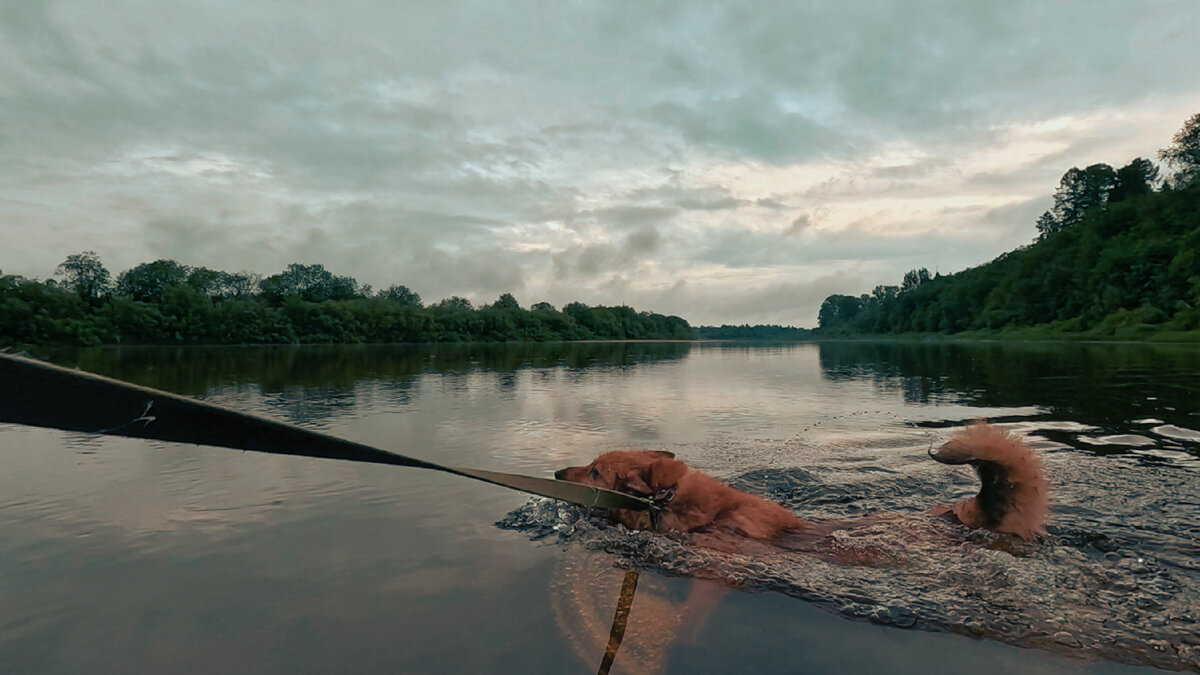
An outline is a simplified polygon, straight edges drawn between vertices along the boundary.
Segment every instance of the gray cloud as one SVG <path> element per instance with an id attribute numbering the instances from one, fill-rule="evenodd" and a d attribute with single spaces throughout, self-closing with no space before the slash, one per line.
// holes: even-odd
<path id="1" fill-rule="evenodd" d="M 664 223 L 672 218 L 677 214 L 678 210 L 668 207 L 627 204 L 583 212 L 581 215 L 604 228 L 614 228 L 619 231 Z"/>
<path id="2" fill-rule="evenodd" d="M 800 114 L 786 111 L 780 105 L 773 93 L 761 91 L 741 91 L 693 106 L 675 101 L 660 103 L 649 112 L 651 120 L 677 133 L 689 144 L 718 154 L 737 158 L 747 156 L 774 163 L 787 163 L 818 157 L 829 151 L 846 149 L 850 146 L 839 129 L 822 125 Z"/>
<path id="3" fill-rule="evenodd" d="M 683 186 L 680 182 L 680 176 L 676 174 L 669 183 L 652 188 L 639 189 L 628 195 L 632 199 L 666 205 L 689 211 L 718 211 L 737 208 L 746 205 L 746 201 L 735 198 L 723 187 L 716 185 L 707 185 L 696 187 Z"/>
<path id="4" fill-rule="evenodd" d="M 794 219 L 784 234 L 787 235 L 794 235 L 802 232 L 811 225 L 811 217 L 807 214 L 802 214 Z"/>
<path id="5" fill-rule="evenodd" d="M 647 226 L 630 233 L 619 243 L 604 243 L 581 246 L 565 250 L 555 255 L 553 261 L 555 278 L 561 281 L 572 279 L 594 277 L 612 277 L 636 267 L 638 263 L 651 257 L 662 249 L 663 239 L 656 228 Z"/>

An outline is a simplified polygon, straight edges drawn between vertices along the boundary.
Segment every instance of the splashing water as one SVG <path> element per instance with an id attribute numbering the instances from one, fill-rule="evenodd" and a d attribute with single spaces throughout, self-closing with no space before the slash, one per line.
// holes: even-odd
<path id="1" fill-rule="evenodd" d="M 1191 455 L 1174 462 L 1150 453 L 1108 457 L 1082 456 L 1063 443 L 1029 438 L 1040 449 L 1054 492 L 1048 537 L 1031 544 L 986 531 L 975 531 L 926 515 L 929 507 L 958 500 L 976 490 L 973 473 L 940 467 L 924 457 L 929 440 L 915 445 L 912 431 L 863 439 L 829 437 L 807 442 L 737 444 L 677 449 L 680 455 L 702 468 L 724 463 L 711 458 L 758 458 L 775 467 L 784 463 L 781 457 L 805 458 L 806 469 L 767 468 L 725 476 L 730 485 L 773 499 L 809 519 L 845 518 L 877 511 L 897 515 L 832 537 L 831 547 L 883 552 L 892 563 L 876 567 L 835 564 L 811 555 L 766 547 L 747 554 L 720 552 L 693 545 L 686 534 L 631 531 L 583 510 L 545 500 L 533 500 L 507 515 L 498 526 L 523 532 L 534 539 L 554 538 L 561 544 L 614 554 L 621 563 L 670 575 L 711 579 L 741 590 L 777 592 L 812 602 L 853 619 L 985 637 L 1023 646 L 1035 646 L 1172 669 L 1200 669 L 1200 501 L 1200 474 Z M 1096 430 L 1086 426 L 1023 422 L 1009 426 L 1068 440 L 1084 448 Z M 1141 443 L 1127 445 L 1146 452 Z"/>

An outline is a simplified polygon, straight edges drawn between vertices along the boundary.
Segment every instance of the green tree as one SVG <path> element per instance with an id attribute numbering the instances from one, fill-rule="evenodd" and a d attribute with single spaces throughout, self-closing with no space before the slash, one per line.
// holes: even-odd
<path id="1" fill-rule="evenodd" d="M 208 297 L 232 297 L 238 294 L 234 289 L 235 275 L 225 272 L 204 267 L 196 267 L 191 270 L 186 279 L 186 284 Z"/>
<path id="2" fill-rule="evenodd" d="M 353 278 L 333 275 L 320 264 L 305 265 L 293 262 L 282 272 L 262 280 L 260 285 L 263 295 L 275 304 L 281 302 L 286 298 L 294 295 L 310 302 L 323 302 L 329 300 L 340 300 L 361 297 L 360 285 Z"/>
<path id="3" fill-rule="evenodd" d="M 213 307 L 210 297 L 188 284 L 175 284 L 165 287 L 157 304 L 163 316 L 164 322 L 164 341 L 195 343 L 205 341 L 210 333 L 216 332 L 216 327 L 212 325 Z"/>
<path id="4" fill-rule="evenodd" d="M 898 286 L 890 285 L 877 285 L 872 292 L 872 299 L 876 302 L 882 302 L 888 299 L 895 297 L 898 293 L 900 289 Z"/>
<path id="5" fill-rule="evenodd" d="M 997 330 L 1038 326 L 1046 332 L 1081 332 L 1097 336 L 1140 337 L 1159 331 L 1193 331 L 1200 325 L 1200 192 L 1200 183 L 1194 182 L 1184 189 L 1150 194 L 1090 210 L 1078 223 L 1034 244 L 1006 253 L 987 264 L 912 285 L 921 276 L 915 270 L 906 275 L 907 290 L 893 296 L 880 292 L 856 300 L 850 296 L 830 296 L 822 306 L 819 318 L 822 328 L 875 332 Z M 1138 174 L 1148 175 L 1144 163 Z"/>
<path id="6" fill-rule="evenodd" d="M 152 262 L 140 264 L 121 273 L 117 278 L 116 293 L 127 296 L 139 301 L 152 302 L 159 298 L 166 287 L 183 283 L 188 280 L 191 271 L 190 267 L 168 259 L 159 259 Z"/>
<path id="7" fill-rule="evenodd" d="M 89 302 L 94 302 L 107 295 L 111 290 L 112 284 L 111 275 L 101 262 L 97 254 L 93 251 L 85 251 L 80 253 L 69 255 L 55 270 L 55 277 L 62 277 L 64 287 L 74 292 L 82 299 Z"/>
<path id="8" fill-rule="evenodd" d="M 576 301 L 569 303 L 564 307 L 563 312 L 581 323 L 587 317 L 590 308 L 584 303 Z"/>
<path id="9" fill-rule="evenodd" d="M 440 301 L 434 306 L 442 309 L 465 310 L 469 311 L 473 309 L 472 303 L 466 298 L 458 296 L 451 296 Z"/>
<path id="10" fill-rule="evenodd" d="M 429 308 L 420 307 L 419 296 L 402 286 L 394 286 L 372 297 L 361 297 L 365 291 L 351 278 L 334 276 L 319 265 L 295 265 L 261 282 L 265 293 L 253 297 L 250 288 L 260 280 L 254 274 L 233 274 L 205 268 L 190 268 L 172 260 L 158 260 L 140 265 L 120 275 L 122 293 L 110 295 L 101 302 L 86 302 L 74 290 L 83 287 L 89 271 L 97 277 L 95 254 L 79 254 L 68 259 L 59 272 L 67 281 L 42 283 L 0 273 L 0 346 L 16 344 L 156 344 L 325 342 L 329 343 L 515 341 L 577 340 L 597 337 L 691 339 L 693 330 L 683 318 L 633 310 L 630 306 L 590 308 L 577 302 L 567 308 L 587 320 L 587 325 L 543 302 L 523 311 L 512 294 L 503 294 L 495 304 L 476 311 L 468 299 L 453 296 Z"/>
<path id="11" fill-rule="evenodd" d="M 831 329 L 844 327 L 855 319 L 863 308 L 860 298 L 847 295 L 835 294 L 826 298 L 820 308 L 818 316 L 818 324 L 821 329 Z"/>
<path id="12" fill-rule="evenodd" d="M 403 285 L 393 285 L 379 292 L 379 296 L 407 306 L 421 307 L 422 303 L 420 295 Z"/>
<path id="13" fill-rule="evenodd" d="M 500 309 L 519 310 L 520 308 L 519 303 L 511 293 L 503 293 L 492 306 L 494 309 Z"/>
<path id="14" fill-rule="evenodd" d="M 1200 176 L 1200 112 L 1188 119 L 1172 139 L 1172 144 L 1159 152 L 1159 157 L 1176 169 L 1173 182 L 1176 188 L 1183 187 Z"/>
<path id="15" fill-rule="evenodd" d="M 227 286 L 229 295 L 232 297 L 244 298 L 256 295 L 260 290 L 262 279 L 261 275 L 255 273 L 245 272 L 229 274 L 224 281 Z"/>
<path id="16" fill-rule="evenodd" d="M 1099 163 L 1081 169 L 1074 167 L 1068 170 L 1063 176 L 1054 197 L 1053 214 L 1061 229 L 1078 223 L 1090 209 L 1105 206 L 1109 192 L 1116 183 L 1116 172 L 1110 165 Z"/>
<path id="17" fill-rule="evenodd" d="M 1108 203 L 1116 203 L 1133 196 L 1150 193 L 1158 176 L 1158 167 L 1148 159 L 1142 158 L 1137 158 L 1116 171 L 1114 186 L 1109 190 Z"/>
<path id="18" fill-rule="evenodd" d="M 1057 232 L 1061 229 L 1061 224 L 1053 212 L 1048 210 L 1041 215 L 1036 222 L 1035 226 L 1039 234 L 1039 239 L 1043 239 Z"/>
<path id="19" fill-rule="evenodd" d="M 598 306 L 588 309 L 585 319 L 581 323 L 591 331 L 597 338 L 606 339 L 622 339 L 626 337 L 620 320 L 610 307 Z"/>
<path id="20" fill-rule="evenodd" d="M 904 275 L 900 290 L 907 291 L 915 288 L 931 280 L 930 272 L 925 268 L 911 270 Z"/>

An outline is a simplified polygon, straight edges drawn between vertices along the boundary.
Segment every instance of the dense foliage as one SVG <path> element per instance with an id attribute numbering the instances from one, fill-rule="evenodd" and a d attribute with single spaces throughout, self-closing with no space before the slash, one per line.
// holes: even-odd
<path id="1" fill-rule="evenodd" d="M 1066 172 L 1055 195 L 1055 206 L 1038 220 L 1039 238 L 1034 244 L 1006 253 L 991 262 L 950 276 L 930 276 L 925 268 L 907 273 L 901 286 L 877 286 L 871 294 L 829 296 L 821 306 L 818 321 L 823 333 L 958 333 L 966 331 L 1020 330 L 1027 334 L 1081 333 L 1093 336 L 1132 337 L 1200 332 L 1200 179 L 1200 117 L 1190 118 L 1170 149 L 1159 154 L 1178 170 L 1155 192 L 1158 170 L 1149 160 L 1139 158 L 1118 170 L 1102 163 Z"/>
<path id="2" fill-rule="evenodd" d="M 777 325 L 742 325 L 701 326 L 696 329 L 697 337 L 701 339 L 714 340 L 760 340 L 773 341 L 802 340 L 810 338 L 812 333 L 811 329 Z"/>
<path id="3" fill-rule="evenodd" d="M 504 294 L 493 304 L 475 309 L 467 299 L 452 297 L 425 308 L 417 294 L 400 285 L 376 293 L 349 277 L 334 276 L 321 265 L 290 265 L 283 272 L 266 278 L 190 267 L 171 260 L 150 261 L 119 274 L 115 283 L 94 252 L 70 255 L 57 271 L 58 280 L 40 281 L 0 274 L 0 345 L 33 344 L 95 345 L 109 344 L 390 343 L 544 341 L 598 339 L 692 339 L 692 331 L 685 319 L 619 307 L 589 306 L 576 302 L 559 311 L 545 302 L 523 310 L 511 294 Z"/>
<path id="4" fill-rule="evenodd" d="M 1122 336 L 1140 332 L 1200 330 L 1200 182 L 1182 190 L 1137 196 L 1089 213 L 1078 224 L 1052 234 L 1031 246 L 1004 254 L 992 262 L 953 275 L 928 278 L 906 287 L 880 286 L 871 294 L 857 297 L 836 294 L 824 300 L 819 317 L 821 330 L 876 333 L 919 332 L 955 333 L 965 331 L 1041 326 L 1053 331 Z"/>

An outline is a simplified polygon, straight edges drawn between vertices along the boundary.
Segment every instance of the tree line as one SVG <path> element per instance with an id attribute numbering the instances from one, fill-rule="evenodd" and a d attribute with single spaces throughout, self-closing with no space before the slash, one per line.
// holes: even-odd
<path id="1" fill-rule="evenodd" d="M 1000 331 L 1031 328 L 1051 334 L 1080 333 L 1098 336 L 1130 337 L 1200 330 L 1200 117 L 1199 113 L 1188 120 L 1159 157 L 1174 173 L 1161 179 L 1159 166 L 1141 157 L 1118 169 L 1104 163 L 1067 171 L 1056 190 L 1053 205 L 1035 224 L 1039 235 L 1033 244 L 1003 254 L 991 262 L 951 275 L 932 275 L 924 268 L 907 272 L 899 285 L 878 285 L 870 294 L 828 296 L 818 312 L 819 331 L 826 334 L 947 333 Z"/>
<path id="2" fill-rule="evenodd" d="M 742 340 L 765 341 L 790 341 L 805 340 L 812 337 L 812 329 L 770 324 L 766 325 L 732 325 L 724 324 L 720 326 L 700 326 L 695 329 L 698 338 L 708 340 Z"/>
<path id="3" fill-rule="evenodd" d="M 468 299 L 454 296 L 427 306 L 413 290 L 398 284 L 378 291 L 350 277 L 334 275 L 319 264 L 291 264 L 279 273 L 264 277 L 250 273 L 231 273 L 162 259 L 137 265 L 114 278 L 95 253 L 90 251 L 69 255 L 57 268 L 53 279 L 42 281 L 0 273 L 0 345 L 206 344 L 490 342 L 637 339 L 692 339 L 694 332 L 686 320 L 622 306 L 591 306 L 575 301 L 559 310 L 544 301 L 525 309 L 507 292 L 493 303 L 475 308 Z"/>

